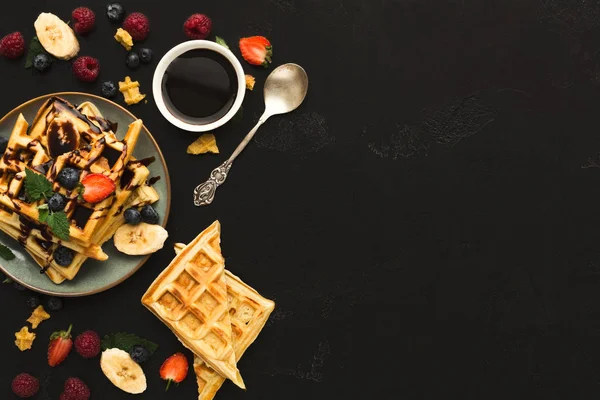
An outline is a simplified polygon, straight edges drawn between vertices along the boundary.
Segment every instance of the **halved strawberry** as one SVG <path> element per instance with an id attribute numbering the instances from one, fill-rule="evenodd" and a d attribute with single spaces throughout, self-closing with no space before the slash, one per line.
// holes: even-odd
<path id="1" fill-rule="evenodd" d="M 97 173 L 87 175 L 82 181 L 83 189 L 83 194 L 82 196 L 85 201 L 89 203 L 97 203 L 109 197 L 116 189 L 115 183 L 105 175 Z"/>
<path id="2" fill-rule="evenodd" d="M 183 381 L 186 377 L 188 372 L 188 361 L 186 357 L 181 353 L 176 353 L 168 358 L 163 364 L 160 369 L 160 375 L 163 380 L 167 380 L 168 382 L 166 389 L 168 391 L 171 382 L 179 383 Z"/>
<path id="3" fill-rule="evenodd" d="M 271 62 L 272 52 L 272 46 L 268 39 L 262 36 L 254 36 L 252 37 L 244 38 L 240 39 L 239 45 L 242 56 L 247 62 L 253 65 L 262 65 L 263 67 L 267 68 Z"/>
<path id="4" fill-rule="evenodd" d="M 58 331 L 53 333 L 50 337 L 50 342 L 48 350 L 48 364 L 52 367 L 56 366 L 64 361 L 67 357 L 71 350 L 73 343 L 70 332 L 71 334 L 72 325 L 70 325 L 67 331 Z"/>

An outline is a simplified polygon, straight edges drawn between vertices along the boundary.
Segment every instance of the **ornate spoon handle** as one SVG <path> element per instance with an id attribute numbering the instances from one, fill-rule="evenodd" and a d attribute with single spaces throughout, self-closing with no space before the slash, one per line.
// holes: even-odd
<path id="1" fill-rule="evenodd" d="M 208 180 L 204 183 L 196 187 L 194 191 L 194 202 L 195 206 L 203 206 L 211 204 L 213 202 L 215 194 L 217 188 L 224 183 L 235 159 L 243 150 L 251 140 L 258 129 L 270 116 L 265 112 L 261 117 L 255 126 L 246 136 L 233 153 L 230 158 L 221 165 L 212 171 Z"/>

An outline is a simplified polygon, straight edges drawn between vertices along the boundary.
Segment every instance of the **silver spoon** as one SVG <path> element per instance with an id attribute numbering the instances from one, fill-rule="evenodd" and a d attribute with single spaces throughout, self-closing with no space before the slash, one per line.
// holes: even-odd
<path id="1" fill-rule="evenodd" d="M 228 160 L 212 171 L 208 180 L 204 183 L 196 187 L 194 191 L 194 205 L 199 206 L 209 205 L 213 202 L 216 190 L 221 185 L 225 182 L 233 163 L 237 156 L 241 153 L 251 140 L 261 125 L 271 116 L 290 112 L 298 108 L 303 101 L 306 95 L 308 87 L 308 78 L 306 72 L 300 65 L 289 63 L 280 66 L 273 70 L 266 80 L 264 88 L 265 110 L 255 127 L 250 131 L 238 146 Z"/>

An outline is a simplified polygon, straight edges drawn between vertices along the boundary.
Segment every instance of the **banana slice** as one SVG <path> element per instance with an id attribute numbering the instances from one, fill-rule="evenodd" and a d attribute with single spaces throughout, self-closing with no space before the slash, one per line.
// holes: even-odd
<path id="1" fill-rule="evenodd" d="M 72 29 L 63 21 L 58 17 L 51 13 L 41 13 L 38 17 L 34 24 L 37 36 L 41 44 L 47 52 L 60 59 L 64 60 L 68 60 L 76 56 L 80 50 L 80 46 L 76 36 Z"/>
<path id="2" fill-rule="evenodd" d="M 145 223 L 141 223 L 137 225 L 125 224 L 118 228 L 114 236 L 114 243 L 117 249 L 122 252 L 129 255 L 145 255 L 154 253 L 162 248 L 168 236 L 168 232 L 160 225 L 153 225 Z"/>
<path id="3" fill-rule="evenodd" d="M 101 356 L 100 363 L 101 368 L 106 377 L 118 388 L 130 394 L 139 394 L 144 392 L 147 388 L 146 377 L 141 367 L 132 359 L 128 353 L 120 349 L 112 348 L 104 351 Z"/>

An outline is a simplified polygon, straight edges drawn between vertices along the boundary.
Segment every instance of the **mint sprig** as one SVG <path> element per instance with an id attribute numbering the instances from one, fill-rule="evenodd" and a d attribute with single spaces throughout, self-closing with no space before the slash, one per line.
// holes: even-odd
<path id="1" fill-rule="evenodd" d="M 216 36 L 215 38 L 215 42 L 220 45 L 228 49 L 229 49 L 229 47 L 223 38 Z"/>
<path id="2" fill-rule="evenodd" d="M 45 51 L 39 40 L 36 35 L 36 37 L 33 37 L 29 44 L 27 56 L 26 57 L 25 68 L 31 68 L 33 64 L 33 60 L 36 56 L 40 54 L 45 53 Z"/>
<path id="3" fill-rule="evenodd" d="M 53 195 L 52 184 L 47 180 L 45 176 L 34 172 L 29 169 L 25 169 L 26 177 L 24 184 L 27 196 L 32 201 L 38 201 L 42 199 L 47 199 Z"/>
<path id="4" fill-rule="evenodd" d="M 16 257 L 12 250 L 6 246 L 2 244 L 0 244 L 0 257 L 8 261 L 12 260 Z"/>
<path id="5" fill-rule="evenodd" d="M 49 214 L 46 219 L 46 223 L 51 229 L 54 234 L 59 238 L 66 241 L 70 239 L 70 223 L 64 210 L 59 212 L 54 212 Z"/>
<path id="6" fill-rule="evenodd" d="M 152 342 L 145 339 L 129 333 L 120 332 L 112 334 L 108 335 L 105 335 L 101 343 L 102 349 L 103 351 L 110 348 L 116 348 L 120 349 L 129 353 L 132 348 L 136 345 L 140 345 L 144 347 L 151 355 L 158 349 L 158 345 Z"/>

